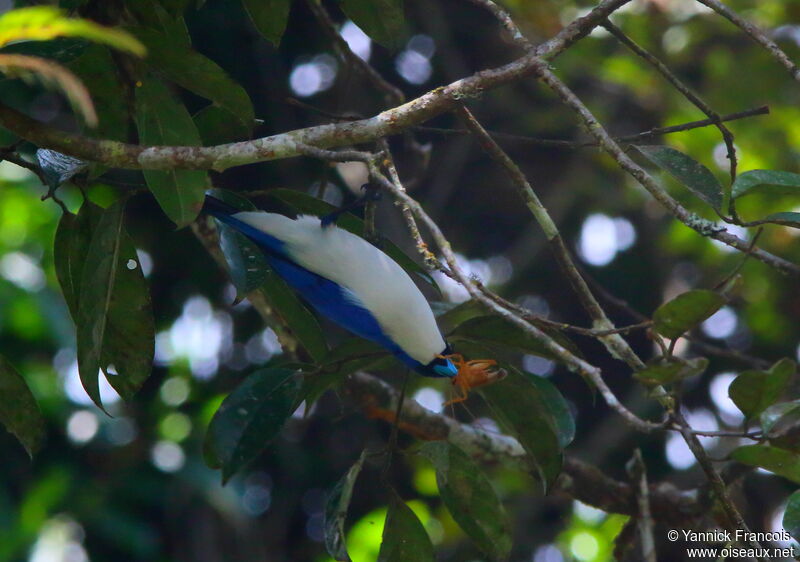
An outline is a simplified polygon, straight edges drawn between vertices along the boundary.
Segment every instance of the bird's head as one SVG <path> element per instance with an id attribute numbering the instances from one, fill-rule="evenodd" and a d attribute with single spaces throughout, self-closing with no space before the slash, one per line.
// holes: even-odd
<path id="1" fill-rule="evenodd" d="M 419 371 L 423 374 L 427 376 L 439 378 L 446 378 L 453 379 L 458 373 L 458 368 L 455 364 L 448 356 L 452 353 L 452 349 L 448 343 L 443 352 L 435 357 L 431 362 L 426 365 Z"/>

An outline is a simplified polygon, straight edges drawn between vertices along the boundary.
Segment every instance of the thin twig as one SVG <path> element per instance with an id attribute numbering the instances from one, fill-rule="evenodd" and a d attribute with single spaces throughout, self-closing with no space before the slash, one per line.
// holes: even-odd
<path id="1" fill-rule="evenodd" d="M 456 111 L 467 127 L 474 135 L 485 152 L 504 169 L 522 199 L 541 227 L 562 271 L 569 280 L 582 305 L 592 320 L 594 328 L 600 330 L 615 330 L 615 326 L 606 315 L 577 269 L 557 227 L 522 171 L 516 164 L 491 137 L 465 106 L 460 106 Z M 613 356 L 625 361 L 629 366 L 636 370 L 644 369 L 644 364 L 618 332 L 598 337 Z"/>
<path id="2" fill-rule="evenodd" d="M 708 117 L 720 132 L 727 149 L 727 158 L 729 158 L 731 182 L 736 179 L 737 160 L 733 134 L 722 122 L 722 117 L 684 83 L 663 63 L 655 56 L 628 37 L 623 31 L 608 20 L 601 25 L 633 52 L 651 65 L 680 93 Z"/>
<path id="3" fill-rule="evenodd" d="M 322 5 L 320 0 L 307 0 L 306 3 L 321 26 L 323 31 L 328 38 L 337 54 L 342 60 L 367 78 L 377 90 L 383 92 L 387 106 L 403 104 L 405 97 L 401 90 L 387 81 L 367 62 L 356 55 L 350 48 L 337 29 L 336 25 L 330 17 L 327 11 Z"/>
<path id="4" fill-rule="evenodd" d="M 488 298 L 460 268 L 450 244 L 437 225 L 424 210 L 419 203 L 408 195 L 403 188 L 397 186 L 383 175 L 374 162 L 370 162 L 371 176 L 402 204 L 407 206 L 414 215 L 424 223 L 440 250 L 450 271 L 458 282 L 467 289 L 471 296 L 491 311 L 518 326 L 542 344 L 569 368 L 592 380 L 609 406 L 619 414 L 630 426 L 639 431 L 650 432 L 664 428 L 664 424 L 644 420 L 635 415 L 622 404 L 603 380 L 600 370 L 563 347 L 534 325 Z"/>
<path id="5" fill-rule="evenodd" d="M 750 22 L 746 20 L 718 0 L 696 0 L 700 3 L 713 10 L 727 19 L 742 30 L 754 40 L 768 51 L 792 76 L 796 80 L 800 81 L 800 69 L 776 43 L 769 38 L 765 32 Z"/>
<path id="6" fill-rule="evenodd" d="M 632 176 L 668 211 L 676 218 L 703 236 L 718 240 L 742 252 L 752 251 L 753 257 L 785 274 L 800 278 L 800 266 L 758 248 L 750 250 L 748 242 L 730 233 L 726 229 L 691 212 L 684 207 L 656 182 L 654 178 L 632 160 L 610 136 L 583 102 L 561 81 L 554 75 L 545 62 L 541 60 L 537 70 L 540 79 L 569 107 L 578 115 L 590 135 L 594 136 L 601 148 L 611 156 L 621 168 Z"/>
<path id="7" fill-rule="evenodd" d="M 588 141 L 574 141 L 555 139 L 546 139 L 489 130 L 487 132 L 498 142 L 551 148 L 572 149 L 578 149 L 598 146 L 598 142 L 594 140 Z M 672 126 L 654 128 L 647 131 L 629 135 L 613 137 L 618 143 L 633 144 L 642 144 L 646 141 L 651 141 L 656 137 L 715 125 L 712 119 L 703 119 Z M 762 115 L 769 114 L 769 107 L 767 105 L 721 116 L 720 121 L 727 122 Z M 462 136 L 471 134 L 470 130 L 421 126 L 416 126 L 412 128 L 417 131 L 447 136 Z"/>
<path id="8" fill-rule="evenodd" d="M 721 505 L 727 522 L 727 528 L 735 534 L 737 529 L 750 533 L 749 528 L 739 511 L 731 499 L 726 485 L 694 432 L 678 408 L 673 413 L 674 422 L 694 456 L 702 468 L 717 499 Z M 756 541 L 747 540 L 751 547 L 761 549 L 761 545 Z M 761 561 L 764 558 L 758 557 Z"/>
<path id="9" fill-rule="evenodd" d="M 657 562 L 653 529 L 653 522 L 650 505 L 649 488 L 647 479 L 646 468 L 642 455 L 641 450 L 637 448 L 627 467 L 632 482 L 632 486 L 636 491 L 638 514 L 636 520 L 642 552 L 641 561 L 646 562 Z"/>

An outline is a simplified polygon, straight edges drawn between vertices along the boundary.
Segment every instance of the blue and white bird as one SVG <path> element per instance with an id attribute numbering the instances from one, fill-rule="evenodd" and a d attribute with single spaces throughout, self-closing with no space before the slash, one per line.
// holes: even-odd
<path id="1" fill-rule="evenodd" d="M 321 314 L 355 334 L 383 346 L 410 368 L 424 376 L 453 378 L 459 373 L 456 365 L 446 356 L 452 352 L 440 332 L 428 302 L 406 272 L 389 256 L 360 237 L 314 216 L 303 215 L 293 219 L 279 214 L 260 211 L 240 211 L 207 194 L 204 211 L 243 234 L 259 246 L 270 266 L 309 304 Z"/>

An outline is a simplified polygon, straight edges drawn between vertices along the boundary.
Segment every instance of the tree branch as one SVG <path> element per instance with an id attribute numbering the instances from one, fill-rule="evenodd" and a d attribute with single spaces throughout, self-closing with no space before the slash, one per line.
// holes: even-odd
<path id="1" fill-rule="evenodd" d="M 569 280 L 582 305 L 592 320 L 594 329 L 612 332 L 598 337 L 614 357 L 624 361 L 635 370 L 644 369 L 644 364 L 620 334 L 615 332 L 615 325 L 607 316 L 578 271 L 556 225 L 535 192 L 523 172 L 492 138 L 472 114 L 465 106 L 460 106 L 456 112 L 476 138 L 485 152 L 504 169 L 521 197 L 541 227 L 562 271 Z"/>
<path id="2" fill-rule="evenodd" d="M 489 432 L 471 425 L 461 423 L 450 417 L 429 411 L 412 399 L 405 399 L 398 428 L 420 440 L 446 440 L 461 449 L 480 462 L 493 464 L 501 462 L 527 471 L 530 466 L 525 460 L 525 452 L 515 439 L 505 435 Z M 573 498 L 608 512 L 634 515 L 638 513 L 636 493 L 628 484 L 609 478 L 598 469 L 574 457 L 568 456 L 564 462 L 563 472 L 555 484 L 555 492 L 564 493 Z M 380 379 L 367 373 L 358 372 L 345 379 L 345 391 L 369 417 L 394 423 L 398 400 L 398 391 Z M 659 484 L 650 487 L 649 495 L 655 519 L 675 525 L 695 522 L 703 513 L 703 507 L 698 501 L 698 491 L 682 491 L 669 484 Z"/>
<path id="3" fill-rule="evenodd" d="M 485 70 L 431 91 L 413 100 L 369 118 L 342 123 L 319 125 L 253 140 L 207 147 L 189 146 L 141 146 L 106 140 L 98 140 L 54 129 L 36 121 L 5 105 L 0 104 L 0 125 L 41 147 L 49 148 L 77 158 L 119 168 L 142 169 L 213 169 L 219 171 L 235 166 L 298 156 L 301 152 L 298 146 L 303 144 L 325 149 L 370 142 L 402 131 L 451 110 L 465 99 L 479 96 L 484 92 L 532 74 L 540 63 L 540 58 L 551 59 L 588 34 L 612 13 L 632 0 L 604 0 L 586 15 L 573 21 L 551 39 L 537 47 L 527 55 L 501 67 Z"/>

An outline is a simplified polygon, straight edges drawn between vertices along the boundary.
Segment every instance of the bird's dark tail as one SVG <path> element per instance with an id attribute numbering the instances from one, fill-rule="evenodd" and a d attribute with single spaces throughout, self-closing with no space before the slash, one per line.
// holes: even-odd
<path id="1" fill-rule="evenodd" d="M 216 217 L 221 217 L 228 216 L 240 212 L 241 210 L 213 196 L 206 194 L 202 212 L 209 214 Z"/>

